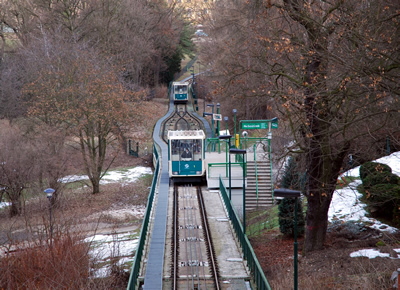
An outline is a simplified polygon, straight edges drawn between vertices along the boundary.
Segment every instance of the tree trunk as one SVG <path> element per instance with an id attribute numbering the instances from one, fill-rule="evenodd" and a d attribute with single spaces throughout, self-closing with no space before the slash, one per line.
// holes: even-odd
<path id="1" fill-rule="evenodd" d="M 337 181 L 344 158 L 348 152 L 349 144 L 345 143 L 342 147 L 337 148 L 338 154 L 332 154 L 332 145 L 329 138 L 321 138 L 317 141 L 314 139 L 310 142 L 308 167 L 309 179 L 309 189 L 306 194 L 308 203 L 307 211 L 306 230 L 306 234 L 304 250 L 305 253 L 315 250 L 319 250 L 323 248 L 325 241 L 328 223 L 328 213 L 330 205 L 336 186 Z M 319 125 L 319 130 L 327 130 L 326 125 Z"/>
<path id="2" fill-rule="evenodd" d="M 328 221 L 327 217 L 331 198 L 326 197 L 322 197 L 317 193 L 313 193 L 313 196 L 308 197 L 307 217 L 306 222 L 306 231 L 305 239 L 304 252 L 308 253 L 307 252 L 315 250 L 319 250 L 323 248 L 325 241 L 326 233 L 327 229 Z"/>
<path id="3" fill-rule="evenodd" d="M 97 183 L 92 183 L 93 188 L 92 193 L 92 194 L 96 194 L 100 192 L 100 186 L 99 182 L 95 182 Z"/>
<path id="4" fill-rule="evenodd" d="M 20 200 L 11 200 L 11 205 L 9 214 L 11 218 L 13 217 L 21 214 L 21 209 L 22 209 Z"/>

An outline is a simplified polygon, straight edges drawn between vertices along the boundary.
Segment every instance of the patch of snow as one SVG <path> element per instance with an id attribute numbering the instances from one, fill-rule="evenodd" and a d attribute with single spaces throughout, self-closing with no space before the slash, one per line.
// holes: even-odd
<path id="1" fill-rule="evenodd" d="M 6 207 L 11 205 L 11 203 L 9 202 L 0 202 L 0 208 Z"/>
<path id="2" fill-rule="evenodd" d="M 131 261 L 133 261 L 133 255 L 135 252 L 138 245 L 139 240 L 136 232 L 125 232 L 127 233 L 109 234 L 111 235 L 100 234 L 88 237 L 83 241 L 88 243 L 92 243 L 90 251 L 90 256 L 94 258 L 102 261 L 106 261 L 112 258 L 119 258 L 117 264 L 122 265 Z M 110 265 L 108 264 L 93 271 L 93 276 L 98 278 L 101 277 L 107 277 L 109 274 Z"/>
<path id="3" fill-rule="evenodd" d="M 360 202 L 359 198 L 363 195 L 356 190 L 357 186 L 361 184 L 361 180 L 356 180 L 352 182 L 345 188 L 336 190 L 333 196 L 328 214 L 328 220 L 331 222 L 335 220 L 363 222 L 373 228 L 382 231 L 393 233 L 399 230 L 383 223 L 375 219 L 367 217 L 367 211 L 364 209 L 366 205 Z M 396 152 L 373 161 L 385 164 L 391 167 L 393 173 L 400 176 L 400 152 Z M 390 257 L 390 254 L 386 253 L 380 253 L 380 251 L 375 249 L 363 249 L 350 254 L 351 257 L 367 257 L 370 259 L 378 257 Z M 342 174 L 342 176 L 348 176 L 359 177 L 360 173 L 359 174 L 360 165 Z M 400 253 L 400 249 L 395 249 L 396 253 Z"/>
<path id="4" fill-rule="evenodd" d="M 385 164 L 391 167 L 393 173 L 400 176 L 400 152 L 396 152 L 386 156 L 385 156 L 374 161 L 380 163 Z M 359 172 L 360 166 L 359 166 L 350 170 L 343 174 L 341 175 L 344 176 L 348 176 L 359 177 Z"/>
<path id="5" fill-rule="evenodd" d="M 134 182 L 143 175 L 148 174 L 152 174 L 152 171 L 150 167 L 144 167 L 140 166 L 138 167 L 137 167 L 122 171 L 110 171 L 105 174 L 100 183 L 103 184 L 113 183 L 115 182 L 130 183 Z"/>
<path id="6" fill-rule="evenodd" d="M 366 205 L 359 200 L 363 195 L 356 190 L 357 186 L 361 184 L 361 180 L 357 180 L 349 184 L 346 188 L 336 190 L 333 196 L 331 204 L 329 209 L 328 216 L 328 221 L 332 222 L 335 220 L 340 220 L 345 222 L 350 221 L 362 222 L 368 224 L 372 228 L 393 233 L 397 231 L 397 229 L 388 225 L 382 223 L 376 219 L 367 217 L 367 211 L 364 209 Z"/>
<path id="7" fill-rule="evenodd" d="M 132 168 L 125 170 L 108 171 L 101 180 L 99 184 L 106 184 L 118 182 L 123 183 L 130 183 L 134 182 L 143 175 L 148 174 L 152 174 L 151 168 L 149 167 L 137 166 L 139 167 Z M 70 175 L 60 179 L 60 182 L 67 183 L 79 181 L 84 180 L 89 180 L 87 175 L 80 176 L 76 175 Z"/>
<path id="8" fill-rule="evenodd" d="M 88 217 L 88 219 L 97 219 L 101 216 L 107 216 L 117 220 L 122 221 L 129 219 L 136 218 L 134 219 L 139 219 L 143 218 L 146 210 L 146 207 L 142 205 L 137 205 L 139 206 L 130 206 L 123 208 L 116 209 L 112 209 L 93 214 Z"/>
<path id="9" fill-rule="evenodd" d="M 388 253 L 382 253 L 378 250 L 374 249 L 363 249 L 358 251 L 350 253 L 350 257 L 367 257 L 370 259 L 372 259 L 378 257 L 390 257 L 390 254 Z"/>
<path id="10" fill-rule="evenodd" d="M 138 244 L 138 239 L 134 239 L 126 241 L 117 241 L 119 240 L 104 242 L 99 242 L 93 245 L 93 247 L 90 252 L 91 256 L 101 260 L 106 260 L 110 258 L 120 257 L 133 256 Z"/>
<path id="11" fill-rule="evenodd" d="M 84 180 L 88 180 L 88 178 L 85 174 L 85 176 L 72 175 L 68 175 L 70 176 L 66 176 L 58 180 L 62 183 L 68 183 Z"/>

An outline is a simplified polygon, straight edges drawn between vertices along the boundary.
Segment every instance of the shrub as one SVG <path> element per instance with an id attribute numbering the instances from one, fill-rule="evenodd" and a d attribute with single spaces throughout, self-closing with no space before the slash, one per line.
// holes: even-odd
<path id="1" fill-rule="evenodd" d="M 385 172 L 392 173 L 392 171 L 390 167 L 388 165 L 380 163 L 374 162 L 367 162 L 360 166 L 360 177 L 363 182 L 364 180 L 368 175 L 379 172 L 381 173 Z"/>
<path id="2" fill-rule="evenodd" d="M 291 189 L 300 187 L 299 176 L 298 172 L 297 171 L 297 165 L 293 157 L 289 157 L 286 165 L 285 168 L 281 182 L 281 187 L 286 188 L 291 188 Z"/>
<path id="3" fill-rule="evenodd" d="M 375 172 L 371 174 L 369 174 L 364 178 L 363 183 L 364 189 L 368 189 L 373 186 L 380 184 L 399 184 L 400 182 L 400 177 L 392 173 L 386 172 Z"/>
<path id="4" fill-rule="evenodd" d="M 364 194 L 366 198 L 367 203 L 375 209 L 374 214 L 380 216 L 392 218 L 396 208 L 400 206 L 400 185 L 396 184 L 378 184 L 373 186 L 368 189 L 366 189 Z"/>
<path id="5" fill-rule="evenodd" d="M 88 287 L 89 263 L 88 244 L 82 242 L 82 238 L 78 235 L 72 235 L 70 233 L 59 235 L 57 233 L 51 246 L 44 243 L 34 244 L 29 246 L 22 244 L 16 248 L 15 252 L 10 252 L 0 259 L 0 289 L 83 289 Z"/>
<path id="6" fill-rule="evenodd" d="M 298 235 L 301 236 L 304 234 L 305 226 L 305 220 L 300 199 L 288 198 L 284 198 L 280 203 L 278 207 L 279 213 L 278 212 L 279 220 L 279 227 L 282 234 L 294 237 L 294 222 L 295 200 L 297 200 L 297 223 Z"/>

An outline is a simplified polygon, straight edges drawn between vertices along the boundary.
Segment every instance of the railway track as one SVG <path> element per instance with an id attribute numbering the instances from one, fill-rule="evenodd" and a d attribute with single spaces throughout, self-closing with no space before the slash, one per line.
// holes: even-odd
<path id="1" fill-rule="evenodd" d="M 167 135 L 169 130 L 174 130 L 172 131 L 181 130 L 198 130 L 203 129 L 201 121 L 187 110 L 187 104 L 175 104 L 174 113 L 168 118 L 164 121 L 163 126 L 162 134 L 162 138 L 167 144 Z"/>
<path id="2" fill-rule="evenodd" d="M 171 277 L 173 289 L 220 289 L 218 265 L 216 259 L 208 224 L 206 211 L 200 186 L 194 186 L 186 184 L 181 186 L 174 185 L 173 214 L 172 232 L 173 236 L 171 262 Z"/>

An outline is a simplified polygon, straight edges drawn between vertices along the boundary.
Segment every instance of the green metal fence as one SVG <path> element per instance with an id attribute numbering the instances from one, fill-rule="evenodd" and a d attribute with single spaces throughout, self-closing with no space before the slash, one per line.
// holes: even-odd
<path id="1" fill-rule="evenodd" d="M 243 228 L 239 218 L 231 202 L 228 197 L 227 190 L 221 177 L 219 179 L 219 186 L 228 214 L 238 238 L 243 251 L 244 258 L 247 260 L 247 263 L 252 275 L 253 281 L 258 289 L 264 290 L 265 289 L 271 289 L 271 288 L 264 274 L 256 256 L 249 241 L 247 237 L 243 232 Z"/>
<path id="2" fill-rule="evenodd" d="M 212 168 L 218 168 L 225 167 L 226 171 L 226 173 L 224 177 L 228 178 L 229 176 L 228 171 L 229 167 L 229 163 L 208 163 L 207 174 L 208 176 L 206 177 L 210 178 L 211 177 L 210 174 L 212 171 L 211 167 Z M 231 162 L 231 167 L 243 167 L 243 165 L 244 164 L 240 163 Z M 245 173 L 246 175 L 246 170 Z M 217 177 L 216 175 L 215 177 Z"/>
<path id="3" fill-rule="evenodd" d="M 137 284 L 144 247 L 147 234 L 152 206 L 159 173 L 159 169 L 160 165 L 159 160 L 159 154 L 157 149 L 154 144 L 154 153 L 155 167 L 152 184 L 148 198 L 146 211 L 144 217 L 141 229 L 139 240 L 134 259 L 128 284 L 127 289 L 134 289 L 138 288 L 136 284 Z"/>

